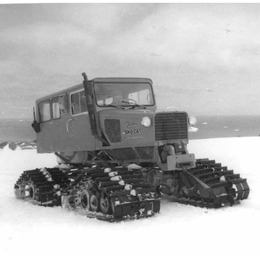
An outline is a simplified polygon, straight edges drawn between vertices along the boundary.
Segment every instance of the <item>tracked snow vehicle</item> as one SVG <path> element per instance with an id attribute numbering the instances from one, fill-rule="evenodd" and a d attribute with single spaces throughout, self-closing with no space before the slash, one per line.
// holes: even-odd
<path id="1" fill-rule="evenodd" d="M 83 72 L 83 83 L 36 100 L 33 127 L 37 136 L 37 153 L 55 153 L 58 159 L 59 166 L 54 168 L 37 169 L 24 172 L 15 185 L 15 191 L 17 198 L 28 200 L 35 204 L 48 206 L 61 205 L 66 208 L 84 211 L 87 216 L 110 220 L 150 216 L 160 211 L 160 198 L 164 196 L 178 202 L 197 206 L 218 208 L 226 204 L 233 204 L 247 198 L 249 194 L 249 188 L 246 180 L 220 164 L 208 159 L 197 159 L 187 151 L 188 138 L 189 118 L 186 112 L 176 111 L 157 111 L 151 80 L 142 78 L 97 78 L 90 81 Z"/>

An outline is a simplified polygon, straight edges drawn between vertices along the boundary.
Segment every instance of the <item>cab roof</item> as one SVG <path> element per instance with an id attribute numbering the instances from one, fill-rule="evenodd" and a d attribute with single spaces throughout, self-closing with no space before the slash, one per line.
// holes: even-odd
<path id="1" fill-rule="evenodd" d="M 92 80 L 95 84 L 95 82 L 98 83 L 129 83 L 133 82 L 134 83 L 148 83 L 153 84 L 152 80 L 148 78 L 136 78 L 120 77 L 113 77 L 111 78 L 96 78 Z"/>
<path id="2" fill-rule="evenodd" d="M 109 78 L 95 78 L 89 81 L 96 83 L 148 83 L 152 85 L 153 83 L 151 79 L 147 78 L 137 78 L 119 77 L 111 77 Z M 42 97 L 36 100 L 37 103 L 50 98 L 61 95 L 67 92 L 71 92 L 83 89 L 83 83 L 76 85 L 64 89 L 57 92 L 52 93 L 48 95 Z"/>

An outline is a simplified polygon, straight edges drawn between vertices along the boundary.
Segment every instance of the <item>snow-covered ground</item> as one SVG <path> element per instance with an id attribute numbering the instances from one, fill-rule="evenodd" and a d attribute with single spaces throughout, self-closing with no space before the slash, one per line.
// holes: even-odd
<path id="1" fill-rule="evenodd" d="M 259 163 L 260 137 L 248 137 L 246 138 L 231 138 L 194 140 L 189 142 L 189 151 L 195 153 L 197 158 L 206 158 L 214 159 L 248 179 L 251 190 L 249 199 L 236 206 L 218 209 L 204 209 L 163 201 L 161 207 L 161 213 L 151 218 L 117 223 L 109 223 L 87 218 L 76 213 L 63 210 L 59 207 L 53 208 L 39 207 L 14 199 L 13 186 L 23 170 L 46 166 L 52 167 L 56 165 L 56 158 L 51 154 L 36 154 L 36 150 L 19 150 L 13 151 L 8 149 L 0 150 L 0 259 L 14 259 L 18 257 L 22 259 L 47 259 L 92 259 L 130 259 L 164 258 L 166 254 L 168 259 L 221 259 L 234 259 L 241 258 L 250 260 L 259 256 L 260 212 L 260 180 Z"/>

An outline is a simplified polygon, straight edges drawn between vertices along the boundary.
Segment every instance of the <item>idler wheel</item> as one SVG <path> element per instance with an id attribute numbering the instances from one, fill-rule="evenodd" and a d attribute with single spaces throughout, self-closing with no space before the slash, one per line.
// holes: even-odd
<path id="1" fill-rule="evenodd" d="M 25 197 L 25 185 L 22 183 L 18 184 L 16 184 L 15 187 L 15 197 L 18 199 L 24 199 Z"/>
<path id="2" fill-rule="evenodd" d="M 97 197 L 94 193 L 91 193 L 90 195 L 89 202 L 89 206 L 90 210 L 94 212 L 98 211 L 99 201 Z"/>
<path id="3" fill-rule="evenodd" d="M 107 196 L 103 195 L 102 197 L 101 195 L 100 204 L 100 208 L 101 212 L 105 214 L 109 214 L 111 210 L 111 207 L 109 198 Z"/>
<path id="4" fill-rule="evenodd" d="M 28 197 L 32 199 L 35 199 L 35 188 L 33 184 L 30 184 L 26 191 L 27 198 Z"/>
<path id="5" fill-rule="evenodd" d="M 69 196 L 67 202 L 69 203 L 65 206 L 68 207 L 70 209 L 75 209 L 81 205 L 81 201 L 78 191 L 73 191 Z"/>
<path id="6" fill-rule="evenodd" d="M 15 195 L 17 199 L 30 199 L 34 200 L 35 198 L 35 188 L 33 184 L 27 181 L 22 181 L 20 184 L 16 185 L 15 190 Z"/>

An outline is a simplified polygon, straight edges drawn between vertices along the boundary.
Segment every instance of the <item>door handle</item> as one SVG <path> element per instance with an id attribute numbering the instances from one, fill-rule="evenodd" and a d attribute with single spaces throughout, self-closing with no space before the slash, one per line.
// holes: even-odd
<path id="1" fill-rule="evenodd" d="M 68 133 L 69 131 L 69 122 L 73 120 L 74 119 L 69 119 L 66 123 L 66 129 Z"/>

